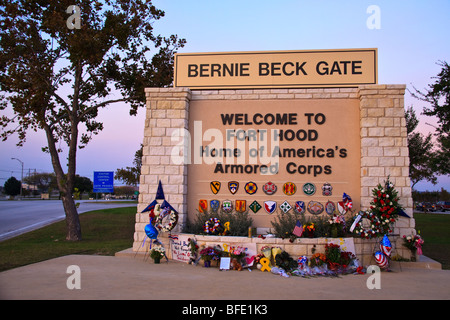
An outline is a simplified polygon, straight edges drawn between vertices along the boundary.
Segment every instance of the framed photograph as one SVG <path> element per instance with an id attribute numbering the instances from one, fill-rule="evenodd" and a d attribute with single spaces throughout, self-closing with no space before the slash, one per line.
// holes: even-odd
<path id="1" fill-rule="evenodd" d="M 221 257 L 220 260 L 220 265 L 219 269 L 222 270 L 230 270 L 230 268 L 231 258 L 229 257 Z"/>

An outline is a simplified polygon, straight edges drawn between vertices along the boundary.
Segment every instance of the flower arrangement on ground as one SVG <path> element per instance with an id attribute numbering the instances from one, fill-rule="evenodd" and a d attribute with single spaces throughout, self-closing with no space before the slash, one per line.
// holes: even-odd
<path id="1" fill-rule="evenodd" d="M 398 193 L 395 189 L 393 184 L 388 178 L 384 185 L 378 184 L 378 186 L 371 191 L 374 197 L 369 210 L 360 212 L 361 219 L 357 222 L 355 227 L 354 232 L 364 238 L 369 239 L 375 237 L 381 237 L 393 232 L 393 223 L 397 220 L 399 213 L 402 208 L 399 202 Z"/>
<path id="2" fill-rule="evenodd" d="M 418 234 L 409 236 L 404 235 L 403 238 L 403 246 L 404 246 L 410 250 L 412 254 L 412 260 L 415 260 L 416 254 L 417 253 L 418 255 L 422 255 L 422 246 L 424 242 L 423 238 Z"/>
<path id="3" fill-rule="evenodd" d="M 285 251 L 282 251 L 282 252 L 276 255 L 275 258 L 275 264 L 282 269 L 287 272 L 298 267 L 298 263 Z"/>
<path id="4" fill-rule="evenodd" d="M 319 267 L 326 263 L 327 259 L 325 255 L 326 254 L 320 253 L 316 253 L 312 255 L 309 261 L 311 262 L 309 263 L 311 267 Z"/>
<path id="5" fill-rule="evenodd" d="M 229 248 L 229 254 L 232 259 L 236 259 L 240 264 L 243 257 L 244 258 L 246 254 L 246 248 L 239 246 L 235 247 L 233 246 Z"/>
<path id="6" fill-rule="evenodd" d="M 156 246 L 151 250 L 150 255 L 150 257 L 153 259 L 156 264 L 160 263 L 161 258 L 165 257 L 165 251 L 164 247 L 160 246 Z"/>
<path id="7" fill-rule="evenodd" d="M 196 266 L 197 262 L 198 256 L 198 251 L 199 247 L 197 244 L 195 239 L 193 238 L 188 238 L 190 251 L 189 264 L 194 263 Z"/>
<path id="8" fill-rule="evenodd" d="M 204 261 L 204 265 L 205 267 L 209 267 L 211 263 L 211 261 L 215 260 L 219 260 L 221 256 L 221 251 L 214 247 L 205 247 L 200 251 L 200 255 L 203 261 Z"/>

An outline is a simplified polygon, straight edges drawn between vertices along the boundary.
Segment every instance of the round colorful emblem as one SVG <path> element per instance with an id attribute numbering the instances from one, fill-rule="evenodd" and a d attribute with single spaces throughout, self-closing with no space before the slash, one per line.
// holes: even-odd
<path id="1" fill-rule="evenodd" d="M 258 189 L 256 183 L 252 182 L 249 182 L 246 184 L 244 190 L 245 188 L 246 193 L 251 195 L 255 193 L 256 193 L 257 189 Z"/>
<path id="2" fill-rule="evenodd" d="M 320 202 L 314 201 L 310 201 L 308 204 L 307 210 L 312 214 L 317 215 L 323 212 L 324 208 L 324 207 Z"/>
<path id="3" fill-rule="evenodd" d="M 303 191 L 306 195 L 310 196 L 314 194 L 316 192 L 316 188 L 314 184 L 312 183 L 305 183 L 303 186 Z"/>
<path id="4" fill-rule="evenodd" d="M 286 182 L 283 186 L 283 192 L 287 195 L 289 196 L 295 194 L 296 190 L 296 185 L 294 183 L 290 182 Z"/>
<path id="5" fill-rule="evenodd" d="M 270 195 L 274 194 L 277 190 L 277 188 L 275 184 L 269 181 L 265 184 L 264 184 L 263 188 L 263 192 L 268 195 Z"/>

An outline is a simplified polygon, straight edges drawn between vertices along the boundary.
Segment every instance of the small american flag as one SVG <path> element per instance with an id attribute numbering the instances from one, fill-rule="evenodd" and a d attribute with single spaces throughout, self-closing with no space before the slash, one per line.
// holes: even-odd
<path id="1" fill-rule="evenodd" d="M 297 220 L 296 224 L 293 231 L 293 234 L 299 237 L 301 237 L 303 232 L 303 224 L 302 226 L 299 220 Z"/>

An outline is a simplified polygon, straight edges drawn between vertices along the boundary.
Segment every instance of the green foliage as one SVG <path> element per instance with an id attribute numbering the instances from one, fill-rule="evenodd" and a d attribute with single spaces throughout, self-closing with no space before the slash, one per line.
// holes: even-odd
<path id="1" fill-rule="evenodd" d="M 5 194 L 12 196 L 16 196 L 16 195 L 20 194 L 21 182 L 19 181 L 14 177 L 11 177 L 5 182 L 4 186 L 4 190 Z"/>
<path id="2" fill-rule="evenodd" d="M 219 219 L 222 225 L 226 222 L 230 222 L 230 230 L 228 235 L 235 236 L 248 236 L 248 228 L 252 226 L 253 221 L 248 212 L 238 212 L 226 213 L 219 210 L 217 213 L 209 212 L 204 212 L 202 213 L 198 212 L 193 221 L 189 221 L 184 225 L 183 232 L 187 233 L 200 234 L 205 234 L 203 227 L 204 227 L 205 222 L 211 218 L 215 218 Z"/>
<path id="3" fill-rule="evenodd" d="M 81 222 L 84 226 L 83 231 L 84 236 L 83 241 L 75 242 L 65 240 L 66 221 L 61 221 L 27 233 L 0 242 L 0 271 L 1 271 L 66 255 L 77 254 L 112 255 L 119 251 L 132 247 L 133 241 L 133 234 L 135 230 L 135 222 L 136 206 L 129 207 L 98 210 L 84 213 L 79 215 Z"/>
<path id="4" fill-rule="evenodd" d="M 136 115 L 138 107 L 145 106 L 145 87 L 162 87 L 172 85 L 174 54 L 186 42 L 175 35 L 165 37 L 154 34 L 153 23 L 164 16 L 164 12 L 154 7 L 150 1 L 137 0 L 93 1 L 81 1 L 77 3 L 80 26 L 70 30 L 67 24 L 71 16 L 66 10 L 75 3 L 69 0 L 14 1 L 0 0 L 0 111 L 8 109 L 0 118 L 1 138 L 5 140 L 15 133 L 18 137 L 18 147 L 26 141 L 27 132 L 41 130 L 45 132 L 48 145 L 42 149 L 50 154 L 52 163 L 68 220 L 68 240 L 81 241 L 81 230 L 72 197 L 75 179 L 77 150 L 86 146 L 91 139 L 103 129 L 103 123 L 97 119 L 100 110 L 113 103 L 126 102 L 131 106 L 130 114 Z M 67 172 L 63 168 L 59 153 L 67 145 Z M 112 93 L 113 87 L 120 94 Z"/>
<path id="5" fill-rule="evenodd" d="M 410 178 L 412 182 L 412 188 L 418 181 L 426 180 L 436 184 L 437 182 L 437 173 L 433 165 L 435 156 L 435 152 L 433 150 L 433 144 L 431 133 L 426 136 L 419 132 L 414 132 L 419 123 L 413 107 L 408 107 L 405 113 L 409 154 L 410 163 L 409 164 Z"/>
<path id="6" fill-rule="evenodd" d="M 415 92 L 411 94 L 416 98 L 427 103 L 430 107 L 425 107 L 423 114 L 429 116 L 437 118 L 437 122 L 436 133 L 435 131 L 437 149 L 432 160 L 432 170 L 439 174 L 444 175 L 450 174 L 450 65 L 445 61 L 440 61 L 436 64 L 443 68 L 435 78 L 434 76 L 435 82 L 429 85 L 426 91 L 422 92 L 414 88 Z"/>

